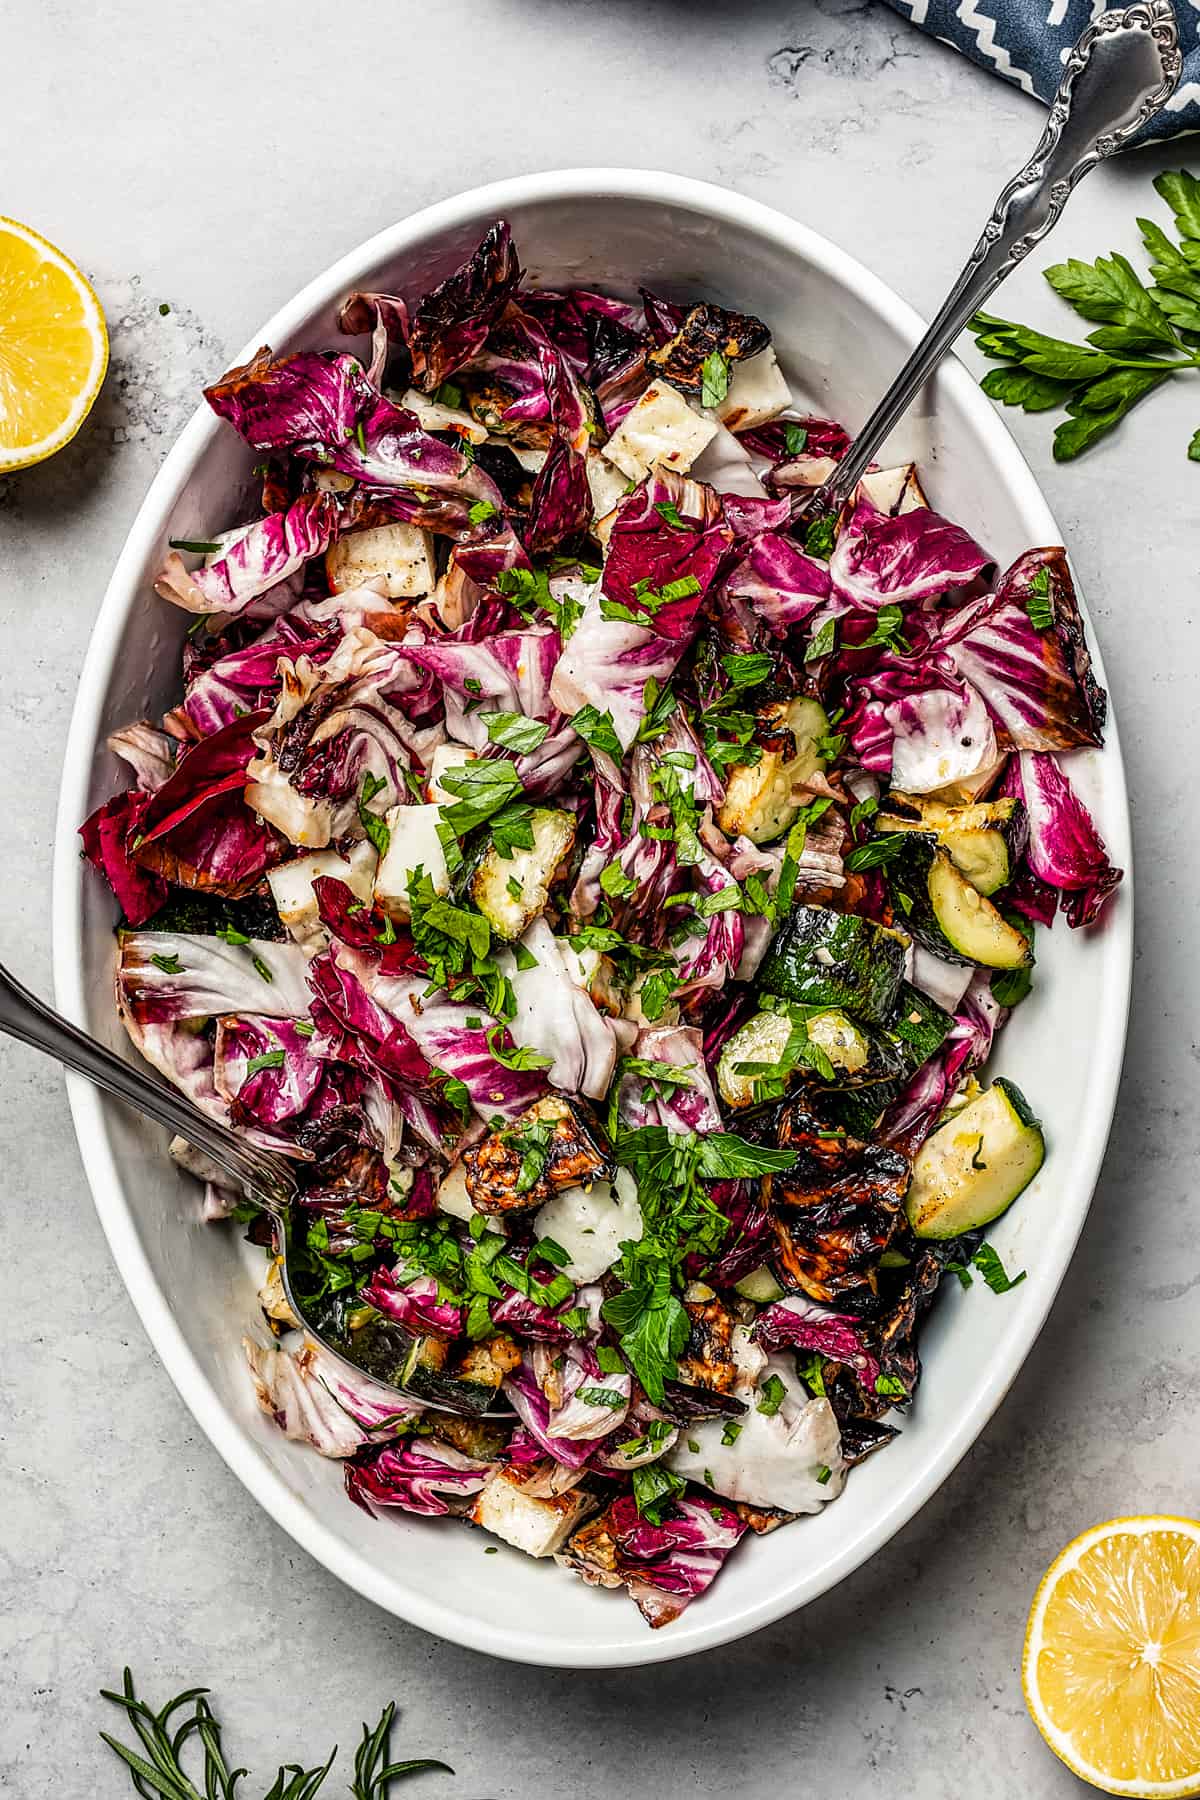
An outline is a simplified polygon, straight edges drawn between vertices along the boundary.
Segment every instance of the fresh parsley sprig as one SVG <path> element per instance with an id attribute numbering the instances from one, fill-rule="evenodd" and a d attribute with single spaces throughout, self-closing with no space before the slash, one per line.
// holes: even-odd
<path id="1" fill-rule="evenodd" d="M 1147 287 L 1126 257 L 1116 252 L 1090 263 L 1073 258 L 1044 270 L 1047 282 L 1082 318 L 1097 326 L 1080 344 L 981 312 L 970 322 L 979 350 L 1000 365 L 985 376 L 981 385 L 990 398 L 1032 413 L 1064 408 L 1069 416 L 1055 430 L 1053 450 L 1056 461 L 1072 460 L 1112 430 L 1137 403 L 1174 375 L 1200 369 L 1200 180 L 1184 170 L 1160 174 L 1153 186 L 1172 212 L 1179 237 L 1177 245 L 1154 220 L 1138 218 L 1154 284 Z M 1200 428 L 1189 442 L 1188 458 L 1200 461 Z"/>

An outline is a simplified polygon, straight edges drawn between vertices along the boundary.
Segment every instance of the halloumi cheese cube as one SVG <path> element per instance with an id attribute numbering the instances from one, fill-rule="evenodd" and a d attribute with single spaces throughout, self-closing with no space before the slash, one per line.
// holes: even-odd
<path id="1" fill-rule="evenodd" d="M 870 471 L 860 479 L 855 496 L 865 496 L 882 512 L 895 516 L 927 507 L 928 503 L 920 486 L 914 463 L 907 463 L 891 468 Z"/>
<path id="2" fill-rule="evenodd" d="M 417 599 L 432 592 L 437 578 L 432 535 L 415 525 L 400 523 L 354 530 L 338 538 L 326 553 L 325 566 L 331 590 L 339 594 L 380 580 L 389 599 Z"/>
<path id="3" fill-rule="evenodd" d="M 655 463 L 678 472 L 686 471 L 716 434 L 717 424 L 690 407 L 681 393 L 667 382 L 655 381 L 646 389 L 604 447 L 604 456 L 629 478 L 639 482 Z"/>
<path id="4" fill-rule="evenodd" d="M 594 518 L 598 520 L 603 519 L 617 506 L 629 488 L 629 478 L 607 459 L 603 452 L 593 450 L 588 453 L 586 461 L 586 474 L 590 491 Z"/>
<path id="5" fill-rule="evenodd" d="M 555 1497 L 536 1498 L 523 1491 L 520 1471 L 513 1469 L 504 1469 L 491 1476 L 476 1498 L 468 1516 L 472 1521 L 510 1545 L 535 1558 L 551 1557 L 560 1549 L 575 1527 L 595 1503 L 590 1496 L 575 1489 Z"/>
<path id="6" fill-rule="evenodd" d="M 280 864 L 268 871 L 267 878 L 279 918 L 294 939 L 302 943 L 316 931 L 320 923 L 318 906 L 312 883 L 320 877 L 331 876 L 343 881 L 363 902 L 370 899 L 378 859 L 374 846 L 365 841 L 353 846 L 348 859 L 332 850 L 325 850 Z"/>
<path id="7" fill-rule="evenodd" d="M 377 906 L 392 918 L 407 920 L 410 916 L 408 889 L 416 868 L 421 867 L 432 882 L 435 892 L 441 895 L 449 894 L 450 884 L 445 854 L 438 833 L 442 810 L 437 803 L 401 805 L 391 808 L 386 815 L 389 838 L 388 848 L 379 865 L 375 880 L 374 899 Z"/>
<path id="8" fill-rule="evenodd" d="M 731 377 L 725 398 L 715 410 L 718 418 L 730 431 L 741 432 L 776 419 L 792 405 L 792 396 L 773 349 L 768 347 L 752 358 L 734 361 L 731 366 Z"/>
<path id="9" fill-rule="evenodd" d="M 443 404 L 410 387 L 398 399 L 397 403 L 415 415 L 423 428 L 428 431 L 454 430 L 467 437 L 474 443 L 482 443 L 488 436 L 487 428 L 464 409 Z"/>

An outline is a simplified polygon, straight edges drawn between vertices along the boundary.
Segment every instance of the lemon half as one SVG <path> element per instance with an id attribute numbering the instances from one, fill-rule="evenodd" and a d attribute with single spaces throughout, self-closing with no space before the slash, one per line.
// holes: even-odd
<path id="1" fill-rule="evenodd" d="M 1022 1671 L 1029 1710 L 1048 1745 L 1078 1776 L 1109 1795 L 1168 1798 L 1200 1794 L 1200 1522 L 1151 1515 L 1113 1520 L 1082 1534 L 1061 1553 L 1043 1579 L 1030 1613 Z"/>
<path id="2" fill-rule="evenodd" d="M 108 342 L 102 310 L 90 283 L 65 255 L 37 233 L 11 219 L 0 217 L 0 474 L 34 464 L 53 454 L 76 434 L 101 388 L 108 361 Z"/>

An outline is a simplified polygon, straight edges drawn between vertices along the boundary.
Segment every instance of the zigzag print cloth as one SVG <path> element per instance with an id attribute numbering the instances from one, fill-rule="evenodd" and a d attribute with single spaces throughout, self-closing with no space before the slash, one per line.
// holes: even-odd
<path id="1" fill-rule="evenodd" d="M 980 65 L 1048 103 L 1059 84 L 1063 60 L 1085 28 L 1107 8 L 1091 0 L 951 0 L 887 0 L 898 13 L 965 54 Z M 1183 132 L 1200 130 L 1200 0 L 1174 0 L 1185 64 L 1179 86 L 1169 102 L 1139 135 L 1139 142 L 1161 140 Z"/>

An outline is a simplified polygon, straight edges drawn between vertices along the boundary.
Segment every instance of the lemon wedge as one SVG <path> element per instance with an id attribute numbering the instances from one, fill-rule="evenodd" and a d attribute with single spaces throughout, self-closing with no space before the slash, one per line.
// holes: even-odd
<path id="1" fill-rule="evenodd" d="M 1025 1696 L 1033 1718 L 1047 1744 L 1076 1775 L 1109 1795 L 1165 1798 L 1200 1795 L 1200 1522 L 1165 1515 L 1116 1519 L 1086 1531 L 1061 1553 L 1042 1580 L 1030 1613 L 1022 1667 Z"/>
<path id="2" fill-rule="evenodd" d="M 78 432 L 100 389 L 108 363 L 108 341 L 102 310 L 90 283 L 64 254 L 34 231 L 8 218 L 0 217 L 0 474 L 42 461 L 66 444 Z"/>

